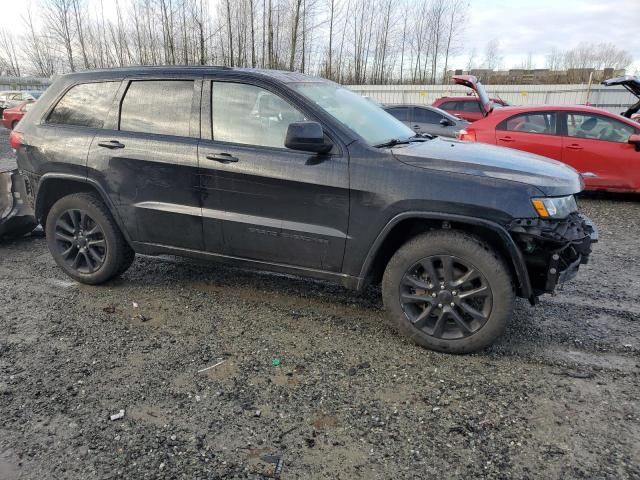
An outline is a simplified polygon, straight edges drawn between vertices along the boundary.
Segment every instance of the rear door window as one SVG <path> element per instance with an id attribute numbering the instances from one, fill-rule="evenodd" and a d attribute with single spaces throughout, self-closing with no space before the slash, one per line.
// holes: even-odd
<path id="1" fill-rule="evenodd" d="M 463 110 L 467 112 L 481 112 L 480 105 L 478 101 L 476 100 L 472 100 L 474 101 L 467 101 L 461 102 L 463 105 L 462 111 Z"/>
<path id="2" fill-rule="evenodd" d="M 110 108 L 121 82 L 99 82 L 95 83 L 80 84 L 73 87 L 64 95 L 51 112 L 47 118 L 46 123 L 53 124 L 78 126 L 94 128 L 102 128 L 108 112 Z"/>
<path id="3" fill-rule="evenodd" d="M 122 104 L 120 115 L 119 129 L 124 131 L 189 137 L 194 84 L 194 80 L 142 80 L 131 82 L 125 94 Z"/>
<path id="4" fill-rule="evenodd" d="M 594 114 L 589 114 L 567 113 L 567 133 L 569 137 L 608 141 L 622 143 L 626 143 L 630 135 L 636 133 L 634 128 L 616 120 L 606 117 Z"/>
<path id="5" fill-rule="evenodd" d="M 423 123 L 436 124 L 440 122 L 444 117 L 441 115 L 428 109 L 416 107 L 414 109 L 414 121 L 416 122 Z"/>
<path id="6" fill-rule="evenodd" d="M 450 102 L 446 102 L 438 107 L 444 110 L 461 110 L 461 102 L 449 101 Z"/>

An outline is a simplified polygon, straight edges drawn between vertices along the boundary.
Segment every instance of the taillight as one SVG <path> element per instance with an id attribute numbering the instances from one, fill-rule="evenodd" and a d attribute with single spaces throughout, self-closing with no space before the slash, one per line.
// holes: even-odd
<path id="1" fill-rule="evenodd" d="M 470 141 L 474 142 L 478 139 L 476 139 L 476 134 L 475 130 L 471 129 L 461 129 L 457 134 L 457 138 L 461 140 Z"/>
<path id="2" fill-rule="evenodd" d="M 12 149 L 13 149 L 17 150 L 23 143 L 23 134 L 14 130 L 10 133 L 9 139 L 9 143 Z"/>

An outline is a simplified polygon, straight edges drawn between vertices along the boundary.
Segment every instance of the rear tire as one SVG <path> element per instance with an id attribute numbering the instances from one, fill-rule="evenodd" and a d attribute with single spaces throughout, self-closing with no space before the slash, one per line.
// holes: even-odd
<path id="1" fill-rule="evenodd" d="M 404 335 L 423 347 L 433 350 L 452 353 L 469 353 L 486 347 L 502 334 L 513 311 L 514 291 L 509 271 L 503 260 L 486 244 L 477 238 L 462 232 L 448 231 L 434 231 L 415 237 L 398 249 L 387 265 L 382 282 L 383 300 L 391 323 Z"/>
<path id="2" fill-rule="evenodd" d="M 125 272 L 134 260 L 135 252 L 131 249 L 108 209 L 97 195 L 90 193 L 77 193 L 62 198 L 54 204 L 48 214 L 45 229 L 48 246 L 56 263 L 73 279 L 86 284 L 101 284 Z"/>

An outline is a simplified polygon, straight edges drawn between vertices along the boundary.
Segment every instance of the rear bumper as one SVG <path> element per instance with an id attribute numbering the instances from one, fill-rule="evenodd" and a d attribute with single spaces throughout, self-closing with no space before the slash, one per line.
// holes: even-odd
<path id="1" fill-rule="evenodd" d="M 0 169 L 0 237 L 24 234 L 34 228 L 37 224 L 32 206 L 27 200 L 28 196 L 27 187 L 23 176 L 15 169 L 5 167 Z"/>
<path id="2" fill-rule="evenodd" d="M 590 219 L 582 214 L 574 213 L 564 220 L 523 219 L 512 222 L 509 226 L 509 231 L 523 253 L 535 297 L 545 293 L 553 293 L 558 285 L 571 280 L 577 276 L 580 265 L 588 263 L 592 249 L 592 245 L 598 241 L 598 231 Z"/>

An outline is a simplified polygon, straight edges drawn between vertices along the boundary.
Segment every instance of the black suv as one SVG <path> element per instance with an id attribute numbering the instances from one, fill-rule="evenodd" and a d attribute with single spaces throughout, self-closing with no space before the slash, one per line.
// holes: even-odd
<path id="1" fill-rule="evenodd" d="M 142 67 L 84 72 L 59 77 L 27 114 L 10 137 L 38 219 L 45 228 L 48 244 L 55 261 L 72 279 L 91 284 L 103 283 L 128 269 L 136 253 L 182 255 L 339 282 L 357 290 L 372 282 L 381 282 L 384 304 L 395 327 L 421 345 L 440 351 L 467 352 L 486 346 L 505 329 L 516 295 L 535 303 L 538 296 L 575 275 L 580 264 L 586 262 L 596 234 L 588 219 L 578 213 L 574 195 L 583 188 L 579 174 L 562 164 L 520 151 L 418 135 L 376 105 L 333 82 L 296 73 L 212 67 Z"/>

